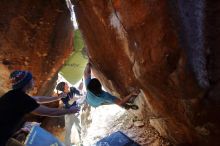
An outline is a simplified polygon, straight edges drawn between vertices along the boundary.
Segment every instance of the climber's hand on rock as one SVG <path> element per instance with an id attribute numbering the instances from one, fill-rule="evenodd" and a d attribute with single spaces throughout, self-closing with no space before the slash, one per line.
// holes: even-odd
<path id="1" fill-rule="evenodd" d="M 133 90 L 130 94 L 132 96 L 138 96 L 138 95 L 140 92 L 140 90 L 136 89 L 137 90 Z"/>

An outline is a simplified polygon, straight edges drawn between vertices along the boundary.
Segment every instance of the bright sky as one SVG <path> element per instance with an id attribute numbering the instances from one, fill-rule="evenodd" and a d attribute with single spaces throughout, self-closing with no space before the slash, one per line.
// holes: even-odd
<path id="1" fill-rule="evenodd" d="M 72 4 L 70 0 L 66 0 L 66 2 L 67 6 L 71 13 L 71 19 L 73 23 L 74 29 L 78 29 L 78 25 L 76 19 L 74 10 L 74 6 Z"/>

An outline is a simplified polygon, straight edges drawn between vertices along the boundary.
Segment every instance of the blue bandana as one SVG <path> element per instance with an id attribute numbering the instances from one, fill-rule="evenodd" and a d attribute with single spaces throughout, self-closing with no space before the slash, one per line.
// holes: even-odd
<path id="1" fill-rule="evenodd" d="M 17 70 L 13 72 L 12 72 L 10 76 L 11 81 L 12 85 L 12 88 L 15 89 L 20 89 L 22 88 L 29 83 L 29 82 L 32 78 L 32 74 L 30 72 L 26 71 Z"/>

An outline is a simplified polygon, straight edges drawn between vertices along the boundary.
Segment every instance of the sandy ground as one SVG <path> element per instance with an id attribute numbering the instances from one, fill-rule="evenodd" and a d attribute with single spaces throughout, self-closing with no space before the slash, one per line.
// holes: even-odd
<path id="1" fill-rule="evenodd" d="M 90 124 L 83 125 L 83 122 L 82 125 L 83 130 L 82 128 L 83 134 L 82 132 L 83 145 L 86 146 L 91 146 L 101 139 L 109 135 L 114 132 L 119 131 L 123 132 L 125 134 L 138 143 L 143 146 L 169 146 L 171 145 L 168 141 L 163 138 L 159 136 L 158 132 L 152 127 L 149 124 L 148 120 L 144 121 L 143 120 L 139 120 L 131 111 L 127 111 L 123 109 L 116 105 L 106 105 L 96 108 L 92 108 L 90 113 L 91 113 L 87 121 L 90 121 Z M 74 134 L 71 136 L 74 137 Z"/>

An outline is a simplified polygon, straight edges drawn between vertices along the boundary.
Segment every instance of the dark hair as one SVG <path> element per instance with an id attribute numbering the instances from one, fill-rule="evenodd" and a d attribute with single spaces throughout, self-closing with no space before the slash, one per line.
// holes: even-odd
<path id="1" fill-rule="evenodd" d="M 58 90 L 64 92 L 64 88 L 66 83 L 65 82 L 61 82 L 57 84 L 59 85 L 56 86 L 56 90 Z"/>
<path id="2" fill-rule="evenodd" d="M 97 96 L 101 94 L 102 90 L 102 88 L 101 84 L 98 79 L 94 78 L 92 79 L 91 79 L 87 86 L 87 89 L 93 93 L 93 94 L 97 95 Z"/>

